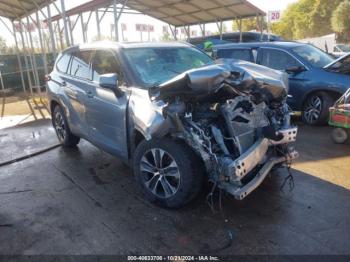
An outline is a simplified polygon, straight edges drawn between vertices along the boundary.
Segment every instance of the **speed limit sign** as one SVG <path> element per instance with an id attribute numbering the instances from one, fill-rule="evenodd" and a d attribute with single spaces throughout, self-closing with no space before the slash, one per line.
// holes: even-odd
<path id="1" fill-rule="evenodd" d="M 279 11 L 269 11 L 268 14 L 270 23 L 271 22 L 277 22 L 279 21 L 281 16 L 281 12 Z"/>

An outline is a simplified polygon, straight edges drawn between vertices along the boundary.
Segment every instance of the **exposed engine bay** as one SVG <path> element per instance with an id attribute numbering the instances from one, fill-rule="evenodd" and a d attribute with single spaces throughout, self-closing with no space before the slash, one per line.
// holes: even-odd
<path id="1" fill-rule="evenodd" d="M 153 101 L 162 100 L 167 104 L 163 109 L 164 122 L 156 129 L 152 136 L 161 137 L 169 135 L 176 138 L 184 140 L 201 158 L 212 182 L 233 195 L 238 199 L 243 199 L 257 187 L 258 187 L 274 166 L 286 164 L 299 155 L 289 144 L 296 140 L 297 128 L 290 125 L 290 112 L 286 102 L 286 98 L 288 91 L 288 79 L 286 74 L 250 63 L 231 60 L 218 60 L 215 64 L 196 69 L 190 70 L 159 86 L 150 89 L 149 94 Z"/>

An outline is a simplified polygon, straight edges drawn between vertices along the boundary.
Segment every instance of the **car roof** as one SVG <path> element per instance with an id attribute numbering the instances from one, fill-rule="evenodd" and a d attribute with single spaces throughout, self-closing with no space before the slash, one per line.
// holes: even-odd
<path id="1" fill-rule="evenodd" d="M 242 43 L 222 44 L 214 46 L 214 49 L 218 50 L 219 49 L 239 48 L 243 48 L 262 47 L 272 47 L 285 49 L 289 49 L 300 46 L 308 44 L 303 43 L 287 41 L 276 41 L 272 42 L 252 42 Z"/>
<path id="2" fill-rule="evenodd" d="M 167 47 L 192 47 L 192 45 L 186 42 L 131 42 L 125 43 L 121 42 L 103 41 L 100 41 L 96 42 L 72 46 L 64 50 L 63 53 L 65 53 L 72 52 L 77 50 L 92 49 L 104 48 L 117 49 L 144 48 Z"/>

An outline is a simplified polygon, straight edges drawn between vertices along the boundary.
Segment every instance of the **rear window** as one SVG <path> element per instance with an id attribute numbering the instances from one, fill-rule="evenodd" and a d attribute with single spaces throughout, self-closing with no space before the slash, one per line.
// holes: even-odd
<path id="1" fill-rule="evenodd" d="M 66 73 L 67 71 L 68 66 L 70 59 L 71 56 L 68 54 L 63 54 L 58 61 L 56 65 L 56 66 L 58 70 L 59 71 L 63 73 Z"/>
<path id="2" fill-rule="evenodd" d="M 217 51 L 217 58 L 228 58 L 242 60 L 252 62 L 254 62 L 253 59 L 252 53 L 250 49 L 221 49 Z"/>

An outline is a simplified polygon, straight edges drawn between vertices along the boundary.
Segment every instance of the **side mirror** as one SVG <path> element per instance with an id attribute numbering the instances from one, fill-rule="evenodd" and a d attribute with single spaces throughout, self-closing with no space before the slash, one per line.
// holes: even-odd
<path id="1" fill-rule="evenodd" d="M 99 85 L 104 88 L 112 90 L 118 98 L 122 96 L 123 95 L 123 91 L 119 88 L 118 83 L 118 77 L 116 73 L 111 73 L 109 74 L 105 74 L 101 75 L 99 81 Z"/>
<path id="2" fill-rule="evenodd" d="M 296 74 L 300 73 L 307 70 L 306 69 L 304 66 L 294 66 L 296 67 L 287 68 L 285 71 L 288 73 L 292 73 Z"/>

